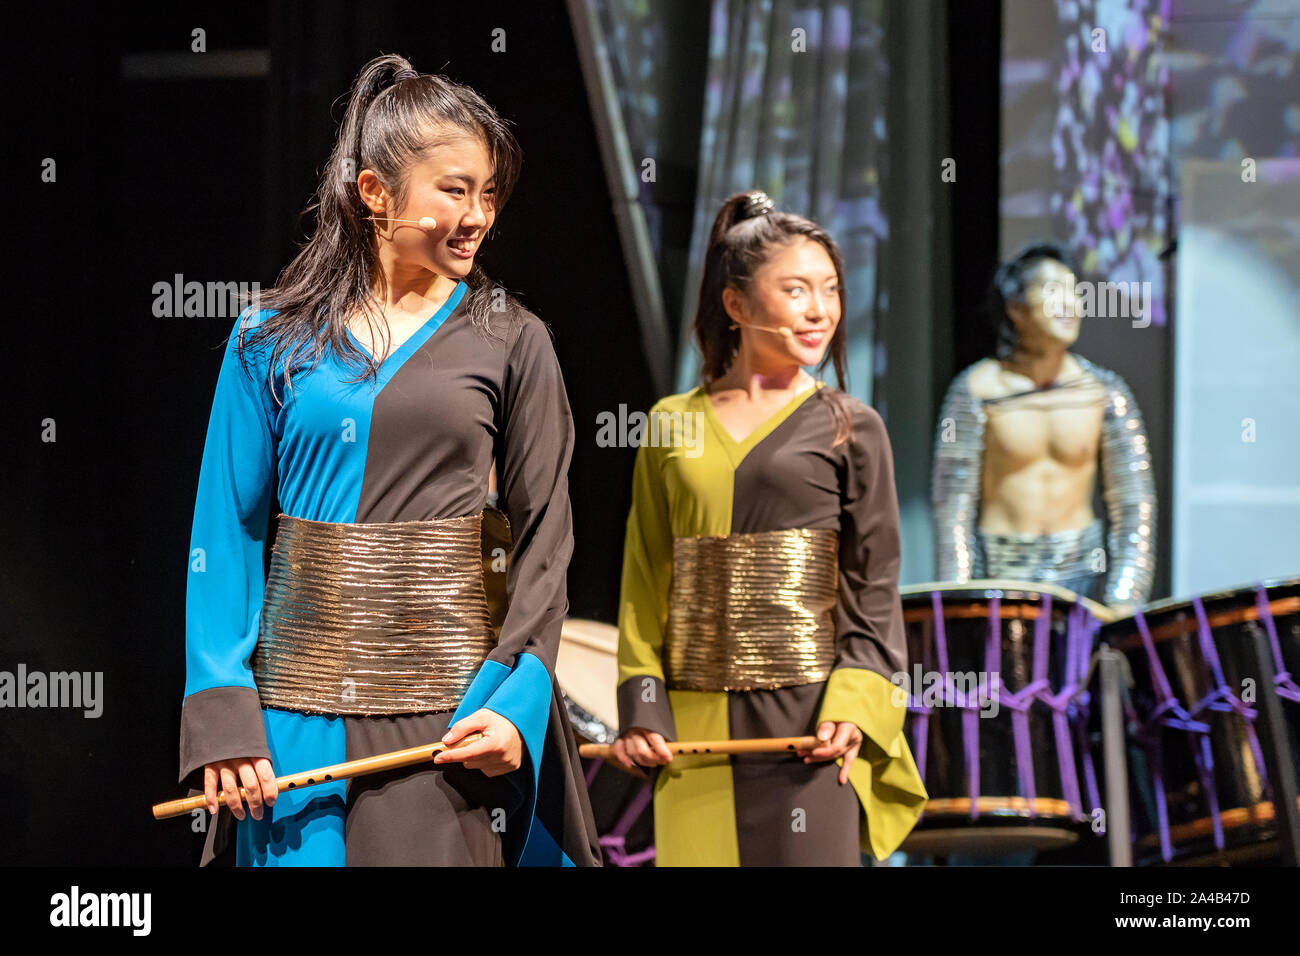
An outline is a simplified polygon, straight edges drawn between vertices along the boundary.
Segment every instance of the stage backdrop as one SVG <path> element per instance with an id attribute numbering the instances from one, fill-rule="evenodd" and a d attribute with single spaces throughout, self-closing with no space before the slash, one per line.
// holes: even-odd
<path id="1" fill-rule="evenodd" d="M 1295 390 L 1277 370 L 1294 367 L 1296 262 L 1300 236 L 1286 198 L 1296 193 L 1291 165 L 1264 161 L 1296 156 L 1300 138 L 1300 10 L 1294 0 L 1004 0 L 1001 245 L 1004 255 L 1030 236 L 1067 240 L 1087 281 L 1149 283 L 1149 316 L 1113 315 L 1085 320 L 1077 351 L 1125 376 L 1148 423 L 1159 498 L 1157 596 L 1225 587 L 1298 570 L 1280 549 L 1297 538 L 1297 460 L 1293 435 L 1268 424 L 1295 421 Z M 1216 160 L 1237 170 L 1232 192 L 1213 167 L 1183 167 L 1192 160 Z M 1247 190 L 1241 163 L 1248 158 L 1257 178 Z"/>
<path id="2" fill-rule="evenodd" d="M 814 219 L 835 237 L 842 249 L 846 274 L 849 390 L 870 404 L 877 317 L 885 302 L 878 284 L 880 251 L 889 231 L 881 205 L 888 78 L 883 0 L 774 0 L 765 4 L 742 0 L 713 0 L 706 93 L 699 152 L 699 177 L 681 324 L 677 387 L 685 391 L 699 383 L 699 354 L 691 335 L 706 242 L 719 206 L 729 195 L 754 188 L 765 189 L 779 208 Z"/>
<path id="3" fill-rule="evenodd" d="M 1171 143 L 1174 175 L 1180 201 L 1174 336 L 1174 447 L 1171 569 L 1175 594 L 1201 592 L 1300 572 L 1300 389 L 1295 371 L 1300 367 L 1300 4 L 1294 0 L 1258 0 L 1248 3 L 1176 0 L 1169 32 Z"/>

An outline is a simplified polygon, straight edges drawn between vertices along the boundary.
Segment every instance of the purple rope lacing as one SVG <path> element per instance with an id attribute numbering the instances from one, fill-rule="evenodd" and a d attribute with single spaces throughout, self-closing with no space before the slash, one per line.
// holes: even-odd
<path id="1" fill-rule="evenodd" d="M 1069 612 L 1067 621 L 1064 683 L 1056 695 L 1046 691 L 1038 697 L 1051 709 L 1064 797 L 1071 810 L 1078 816 L 1084 816 L 1071 737 L 1072 728 L 1077 739 L 1084 767 L 1085 781 L 1092 807 L 1100 806 L 1090 750 L 1085 737 L 1089 695 L 1083 682 L 1087 674 L 1091 656 L 1092 639 L 1099 625 L 1082 604 L 1076 604 Z M 1050 597 L 1045 595 L 1044 614 L 1050 607 Z"/>
<path id="2" fill-rule="evenodd" d="M 1069 807 L 1077 814 L 1082 815 L 1070 730 L 1073 723 L 1076 735 L 1084 734 L 1089 695 L 1079 682 L 1086 673 L 1091 654 L 1091 642 L 1099 623 L 1080 605 L 1076 605 L 1068 617 L 1065 682 L 1059 692 L 1052 694 L 1047 673 L 1051 640 L 1051 595 L 1044 593 L 1035 625 L 1032 683 L 1004 700 L 1011 709 L 1020 795 L 1028 798 L 1031 817 L 1036 815 L 1036 791 L 1028 717 L 1033 701 L 1040 700 L 1052 710 L 1062 791 Z M 963 747 L 966 759 L 971 819 L 977 819 L 979 790 L 978 697 L 973 702 L 957 692 L 948 669 L 946 637 L 941 591 L 931 592 L 935 650 L 944 684 L 945 701 L 954 701 L 962 711 Z M 933 709 L 924 705 L 918 693 L 910 695 L 908 709 L 916 718 L 913 722 L 913 750 L 924 783 L 928 720 Z M 985 673 L 992 679 L 999 670 L 1001 651 L 1000 597 L 990 596 L 988 632 L 985 649 Z M 1093 806 L 1099 806 L 1098 787 L 1089 749 L 1080 735 L 1080 751 L 1084 756 L 1085 780 Z M 928 650 L 922 663 L 927 669 L 931 659 Z"/>
<path id="3" fill-rule="evenodd" d="M 1170 687 L 1154 649 L 1143 617 L 1139 611 L 1136 618 L 1148 659 L 1162 702 L 1138 733 L 1153 758 L 1151 772 L 1156 799 L 1162 856 L 1167 863 L 1172 855 L 1169 836 L 1166 797 L 1162 780 L 1162 750 L 1158 734 L 1149 734 L 1150 727 L 1167 711 L 1173 711 L 1187 726 L 1179 726 L 1180 720 L 1164 719 L 1166 725 L 1203 734 L 1200 745 L 1194 752 L 1199 776 L 1211 807 L 1216 847 L 1223 849 L 1223 833 L 1216 789 L 1212 777 L 1213 761 L 1208 737 L 1209 725 L 1196 722 L 1174 702 L 1170 704 Z M 1196 706 L 1193 714 L 1207 708 L 1215 710 L 1235 710 L 1245 717 L 1252 751 L 1264 785 L 1271 791 L 1253 723 L 1254 711 L 1238 700 L 1224 682 L 1218 656 L 1200 599 L 1193 602 L 1198 624 L 1198 643 L 1218 687 Z M 1300 703 L 1300 691 L 1285 668 L 1265 584 L 1255 585 L 1257 615 L 1269 637 L 1276 672 L 1275 687 L 1281 697 Z"/>
<path id="4" fill-rule="evenodd" d="M 1097 778 L 1093 762 L 1091 744 L 1087 737 L 1087 726 L 1090 715 L 1091 695 L 1085 682 L 1090 671 L 1093 648 L 1102 623 L 1084 605 L 1080 604 L 1071 609 L 1067 632 L 1067 665 L 1066 682 L 1057 698 L 1071 697 L 1065 710 L 1071 720 L 1083 765 L 1085 785 L 1091 808 L 1102 806 Z"/>
<path id="5" fill-rule="evenodd" d="M 1034 627 L 1032 680 L 1020 690 L 1003 699 L 1003 704 L 1011 709 L 1012 722 L 1020 795 L 1028 799 L 1030 816 L 1036 817 L 1036 790 L 1028 719 L 1030 709 L 1043 691 L 1051 691 L 1047 676 L 1047 652 L 1050 648 L 1050 625 L 1051 595 L 1044 592 Z M 999 643 L 1001 635 L 1000 608 L 999 619 L 990 618 L 990 632 L 996 623 Z"/>
<path id="6" fill-rule="evenodd" d="M 1212 775 L 1213 760 L 1210 748 L 1209 725 L 1193 719 L 1173 695 L 1165 672 L 1157 654 L 1143 613 L 1139 609 L 1134 616 L 1140 635 L 1159 702 L 1136 734 L 1151 755 L 1150 770 L 1155 798 L 1162 857 L 1166 863 L 1173 857 L 1170 840 L 1167 801 L 1163 783 L 1163 752 L 1159 728 L 1166 727 L 1199 735 L 1199 745 L 1192 750 L 1202 788 L 1210 804 L 1214 823 L 1216 846 L 1222 849 L 1222 829 L 1217 792 Z"/>
<path id="7" fill-rule="evenodd" d="M 1243 718 L 1251 751 L 1265 791 L 1271 791 L 1260 746 L 1253 722 L 1257 712 L 1240 700 L 1226 682 L 1222 670 L 1221 663 L 1201 600 L 1197 597 L 1192 601 L 1197 620 L 1199 641 L 1203 660 L 1216 686 L 1190 710 L 1191 716 L 1197 717 L 1207 710 L 1219 712 L 1235 712 Z"/>
<path id="8" fill-rule="evenodd" d="M 1201 734 L 1200 745 L 1194 753 L 1199 777 L 1210 808 L 1216 849 L 1222 850 L 1225 845 L 1221 811 L 1213 775 L 1214 765 L 1209 736 L 1209 725 L 1194 719 L 1206 712 L 1235 712 L 1243 718 L 1251 752 L 1265 792 L 1271 796 L 1271 787 L 1254 723 L 1256 711 L 1240 700 L 1226 682 L 1217 650 L 1201 598 L 1195 597 L 1192 602 L 1197 621 L 1197 633 L 1203 666 L 1213 686 L 1210 692 L 1188 712 L 1171 703 L 1172 694 L 1141 614 L 1137 615 L 1139 627 L 1162 701 L 1140 731 L 1153 755 L 1152 779 L 1156 795 L 1162 855 L 1167 862 L 1173 854 L 1169 836 L 1166 799 L 1162 779 L 1163 764 L 1159 735 L 1147 733 L 1158 719 L 1167 726 L 1179 727 L 1179 722 L 1162 716 L 1168 711 L 1189 724 L 1182 728 Z M 1257 613 L 1269 635 L 1277 674 L 1276 687 L 1279 695 L 1300 701 L 1300 688 L 1296 688 L 1283 668 L 1280 647 L 1268 602 L 1266 588 L 1262 584 L 1255 587 Z"/>
<path id="9" fill-rule="evenodd" d="M 1032 681 L 1006 701 L 1012 709 L 1019 777 L 1022 782 L 1022 795 L 1030 799 L 1030 816 L 1037 816 L 1034 803 L 1036 792 L 1028 718 L 1034 701 L 1040 701 L 1051 710 L 1062 794 L 1072 814 L 1083 816 L 1071 731 L 1073 727 L 1083 759 L 1086 785 L 1094 807 L 1099 805 L 1098 789 L 1089 747 L 1085 739 L 1088 693 L 1080 681 L 1087 673 L 1091 655 L 1092 638 L 1100 624 L 1081 604 L 1073 606 L 1067 616 L 1064 681 L 1059 691 L 1052 694 L 1048 673 L 1051 638 L 1052 595 L 1044 592 L 1035 624 Z"/>
<path id="10" fill-rule="evenodd" d="M 1261 583 L 1255 586 L 1258 619 L 1262 622 L 1270 641 L 1275 670 L 1275 684 L 1277 692 L 1281 697 L 1300 703 L 1300 688 L 1293 681 L 1290 673 L 1286 671 L 1274 619 L 1272 615 L 1265 585 Z"/>
<path id="11" fill-rule="evenodd" d="M 599 837 L 598 843 L 606 850 L 613 865 L 621 867 L 635 867 L 655 858 L 656 853 L 653 844 L 643 850 L 633 853 L 627 853 L 625 847 L 627 834 L 634 823 L 649 804 L 652 798 L 652 784 L 646 782 L 622 813 L 611 832 Z M 588 768 L 585 775 L 589 787 L 604 760 L 597 757 Z"/>
<path id="12" fill-rule="evenodd" d="M 913 740 L 912 745 L 914 757 L 922 783 L 924 784 L 927 764 L 928 720 L 933 709 L 924 705 L 918 688 L 913 688 L 909 696 L 908 709 L 915 717 L 912 727 Z M 934 627 L 934 641 L 933 648 L 939 659 L 939 668 L 942 673 L 947 673 L 947 652 L 942 611 L 942 599 L 939 592 L 931 592 L 931 598 Z M 928 671 L 932 661 L 930 648 L 927 648 L 922 660 L 923 670 Z"/>
<path id="13" fill-rule="evenodd" d="M 979 706 L 978 693 L 973 695 L 973 703 L 964 692 L 959 692 L 952 681 L 948 666 L 948 659 L 941 592 L 933 591 L 931 597 L 934 631 L 934 649 L 937 657 L 938 670 L 942 677 L 945 703 L 952 702 L 962 710 L 962 731 L 972 819 L 978 818 L 977 800 L 979 789 L 979 762 L 978 729 Z M 912 728 L 914 739 L 913 748 L 922 782 L 924 782 L 928 719 L 933 709 L 924 705 L 919 688 L 913 688 L 909 696 L 908 710 L 917 716 Z M 1000 629 L 997 644 L 991 640 L 986 646 L 986 668 L 991 645 L 995 652 L 1000 650 Z M 928 671 L 930 660 L 928 651 L 922 665 Z M 992 601 L 996 613 L 997 598 Z"/>
<path id="14" fill-rule="evenodd" d="M 977 801 L 980 789 L 978 729 L 980 706 L 976 690 L 974 704 L 969 699 L 962 703 L 963 732 L 965 751 L 967 756 L 970 817 L 974 822 L 978 817 Z M 1001 630 L 1000 597 L 995 595 L 990 598 L 989 624 L 985 647 L 984 673 L 988 675 L 1000 672 L 1001 646 Z M 951 683 L 950 675 L 945 674 L 945 682 Z"/>

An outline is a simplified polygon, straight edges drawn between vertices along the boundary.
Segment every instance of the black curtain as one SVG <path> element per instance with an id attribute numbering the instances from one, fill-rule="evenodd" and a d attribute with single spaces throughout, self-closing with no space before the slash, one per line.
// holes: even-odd
<path id="1" fill-rule="evenodd" d="M 103 672 L 105 704 L 98 719 L 65 710 L 7 710 L 0 722 L 0 813 L 8 823 L 0 863 L 174 864 L 195 861 L 203 839 L 182 821 L 152 822 L 150 804 L 177 795 L 177 737 L 184 680 L 184 589 L 190 524 L 207 419 L 230 318 L 155 317 L 154 283 L 187 280 L 272 283 L 310 227 L 300 217 L 328 153 L 349 81 L 367 59 L 382 52 L 401 52 L 422 72 L 442 72 L 475 88 L 514 125 L 525 154 L 522 179 L 483 255 L 485 269 L 552 326 L 576 421 L 577 443 L 571 474 L 577 548 L 568 579 L 572 615 L 614 620 L 633 450 L 595 447 L 595 418 L 600 410 L 648 407 L 652 399 L 581 77 L 563 2 L 446 6 L 442 4 L 281 2 L 245 10 L 217 3 L 131 11 L 49 3 L 24 10 L 23 46 L 10 66 L 10 100 L 20 110 L 10 140 L 17 160 L 15 230 L 23 240 L 13 269 L 35 293 L 16 298 L 5 330 L 11 367 L 4 383 L 6 467 L 0 471 L 9 511 L 0 543 L 0 603 L 5 630 L 0 669 Z M 208 53 L 190 52 L 194 29 L 204 29 Z M 56 183 L 40 181 L 46 157 L 56 159 Z M 505 29 L 506 53 L 492 52 L 492 29 Z M 93 811 L 74 800 L 87 791 L 96 797 Z"/>

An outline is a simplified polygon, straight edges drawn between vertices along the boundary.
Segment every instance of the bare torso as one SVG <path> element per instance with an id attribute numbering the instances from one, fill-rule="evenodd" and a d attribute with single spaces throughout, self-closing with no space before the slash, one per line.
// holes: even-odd
<path id="1" fill-rule="evenodd" d="M 1020 395 L 1034 388 L 1030 378 L 1004 368 L 996 359 L 983 359 L 970 374 L 970 388 L 975 397 L 985 400 L 1018 396 L 1006 401 L 985 405 L 986 423 L 981 489 L 980 528 L 984 532 L 1043 534 L 1084 528 L 1095 519 L 1092 503 L 1105 402 L 1105 388 L 1067 353 L 1056 383 L 1083 382 L 1078 386 Z"/>

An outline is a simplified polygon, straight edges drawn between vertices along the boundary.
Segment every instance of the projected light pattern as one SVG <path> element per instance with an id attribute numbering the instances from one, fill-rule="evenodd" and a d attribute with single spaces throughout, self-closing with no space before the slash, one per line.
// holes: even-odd
<path id="1" fill-rule="evenodd" d="M 1067 238 L 1086 277 L 1117 282 L 1151 282 L 1151 322 L 1165 323 L 1163 271 L 1158 256 L 1167 243 L 1170 194 L 1169 125 L 1166 116 L 1167 65 L 1163 52 L 1169 15 L 1170 0 L 1056 0 L 1059 32 L 1056 109 L 1051 140 L 1055 179 L 1049 205 L 1054 234 Z"/>

